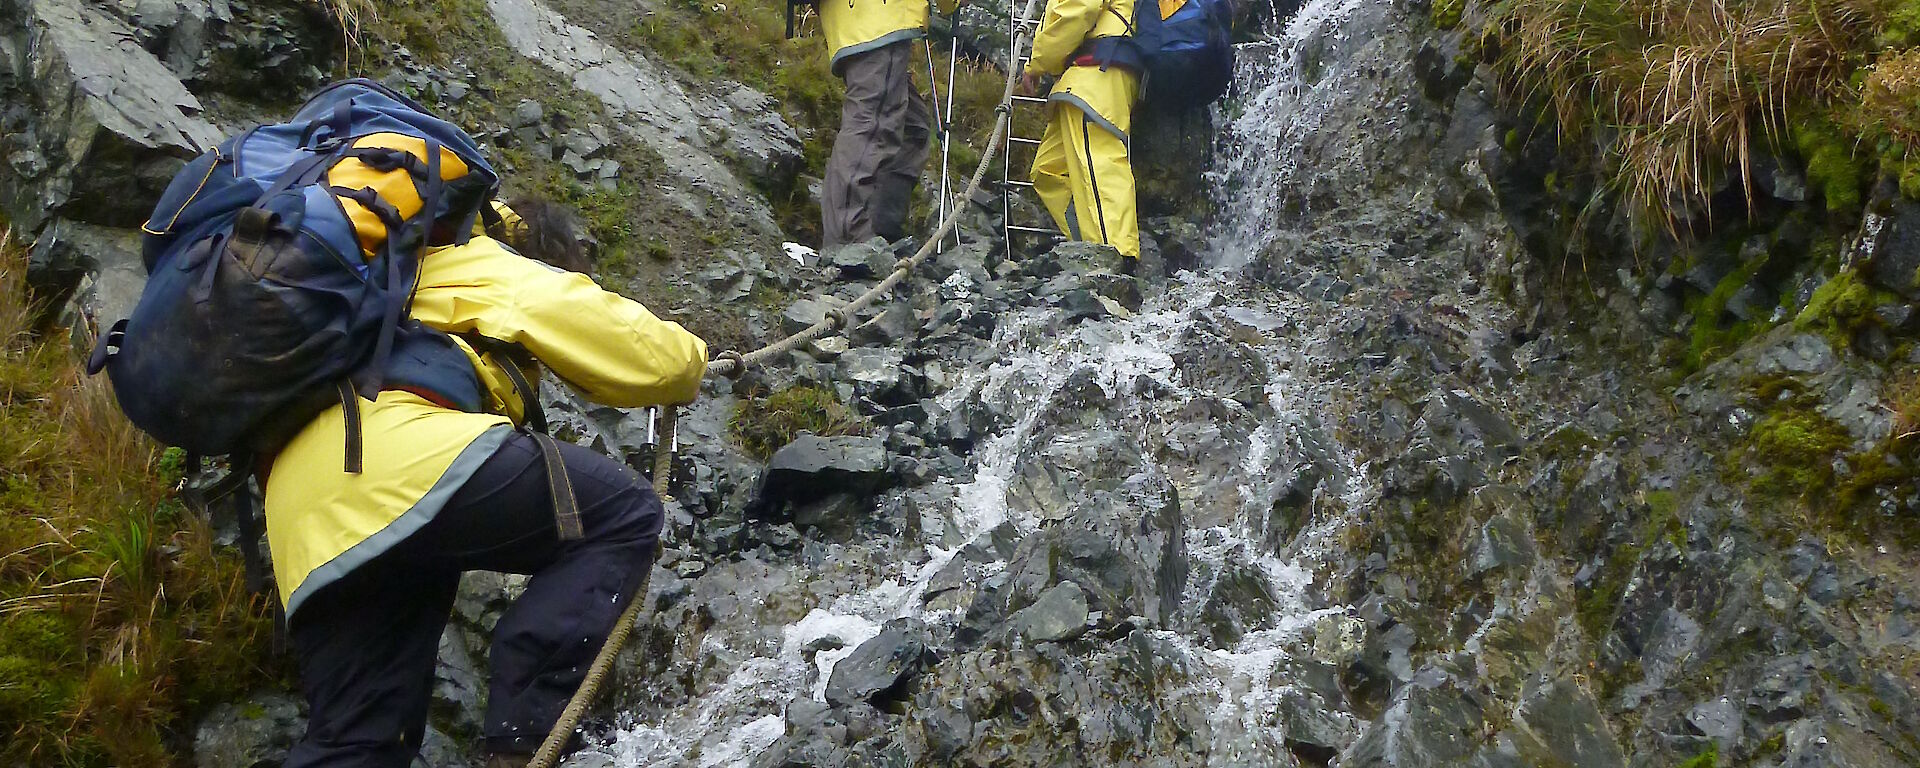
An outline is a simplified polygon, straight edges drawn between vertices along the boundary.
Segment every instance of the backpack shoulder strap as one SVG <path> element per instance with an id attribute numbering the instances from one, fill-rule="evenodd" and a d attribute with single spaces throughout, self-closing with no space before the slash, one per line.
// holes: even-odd
<path id="1" fill-rule="evenodd" d="M 578 505 L 558 444 L 548 433 L 548 424 L 536 390 L 520 369 L 517 360 L 531 358 L 530 354 L 518 345 L 479 335 L 464 336 L 475 349 L 502 357 L 501 367 L 509 379 L 522 403 L 523 426 L 519 429 L 533 439 L 540 449 L 546 468 L 558 535 L 561 541 L 578 540 L 584 536 Z"/>

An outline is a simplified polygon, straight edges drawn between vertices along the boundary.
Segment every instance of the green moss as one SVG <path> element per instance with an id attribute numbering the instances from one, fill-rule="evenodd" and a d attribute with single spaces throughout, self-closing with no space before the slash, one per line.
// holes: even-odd
<path id="1" fill-rule="evenodd" d="M 1791 403 L 1770 414 L 1757 424 L 1749 437 L 1748 457 L 1758 464 L 1762 472 L 1754 487 L 1768 496 L 1801 497 L 1831 488 L 1834 478 L 1833 460 L 1851 445 L 1851 438 L 1841 426 L 1811 408 L 1797 403 Z"/>
<path id="2" fill-rule="evenodd" d="M 1807 305 L 1794 319 L 1795 328 L 1805 331 L 1818 331 L 1826 333 L 1841 347 L 1849 342 L 1852 332 L 1863 323 L 1874 321 L 1873 308 L 1884 301 L 1893 300 L 1891 296 L 1875 290 L 1865 283 L 1853 268 L 1845 268 L 1815 290 Z"/>
<path id="3" fill-rule="evenodd" d="M 1466 0 L 1435 0 L 1432 5 L 1430 15 L 1433 25 L 1439 30 L 1453 30 L 1460 24 L 1466 4 Z"/>
<path id="4" fill-rule="evenodd" d="M 1854 144 L 1831 119 L 1821 112 L 1809 110 L 1808 115 L 1792 125 L 1789 133 L 1792 144 L 1805 164 L 1809 185 L 1820 192 L 1830 213 L 1839 216 L 1850 216 L 1858 212 L 1863 202 L 1863 192 L 1867 176 L 1862 159 L 1855 155 Z"/>
<path id="5" fill-rule="evenodd" d="M 1683 362 L 1682 373 L 1692 373 L 1730 351 L 1768 326 L 1768 322 L 1760 319 L 1737 321 L 1723 328 L 1722 323 L 1728 304 L 1739 291 L 1750 283 L 1767 261 L 1766 254 L 1759 254 L 1722 279 L 1709 294 L 1687 302 L 1693 319 L 1686 356 Z"/>
<path id="6" fill-rule="evenodd" d="M 1719 764 L 1719 758 L 1716 745 L 1710 743 L 1705 750 L 1679 764 L 1676 768 L 1716 768 Z"/>
<path id="7" fill-rule="evenodd" d="M 1644 541 L 1629 541 L 1618 546 L 1603 559 L 1604 565 L 1601 573 L 1576 595 L 1575 619 L 1590 641 L 1597 643 L 1610 629 L 1614 622 L 1632 572 L 1644 548 Z M 1611 693 L 1611 686 L 1603 686 L 1603 693 Z"/>
<path id="8" fill-rule="evenodd" d="M 1877 42 L 1883 49 L 1896 49 L 1920 45 L 1920 0 L 1896 0 L 1888 4 L 1885 23 L 1880 30 Z"/>
<path id="9" fill-rule="evenodd" d="M 743 399 L 737 403 L 728 423 L 730 435 L 751 455 L 764 460 L 803 432 L 824 436 L 859 434 L 864 430 L 864 422 L 829 390 L 803 385 L 779 391 L 763 399 Z"/>

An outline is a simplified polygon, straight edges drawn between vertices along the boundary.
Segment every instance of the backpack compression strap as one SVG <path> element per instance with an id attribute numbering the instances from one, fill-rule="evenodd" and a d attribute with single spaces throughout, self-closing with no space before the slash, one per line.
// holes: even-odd
<path id="1" fill-rule="evenodd" d="M 578 506 L 557 442 L 547 434 L 548 424 L 536 390 L 521 371 L 516 359 L 527 355 L 523 348 L 484 336 L 468 335 L 467 339 L 475 348 L 496 355 L 522 404 L 523 424 L 519 429 L 536 441 L 545 462 L 558 535 L 561 541 L 577 540 L 584 537 Z"/>

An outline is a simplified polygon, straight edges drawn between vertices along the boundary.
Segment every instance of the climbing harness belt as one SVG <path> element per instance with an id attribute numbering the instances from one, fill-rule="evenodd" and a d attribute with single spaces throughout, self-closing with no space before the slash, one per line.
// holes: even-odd
<path id="1" fill-rule="evenodd" d="M 1008 76 L 989 144 L 965 189 L 943 207 L 944 216 L 935 231 L 913 255 L 899 261 L 891 274 L 851 302 L 829 310 L 824 318 L 805 329 L 765 347 L 746 353 L 722 352 L 707 364 L 707 374 L 738 378 L 749 366 L 756 366 L 844 328 L 856 314 L 882 296 L 888 295 L 954 231 L 959 212 L 979 190 L 994 158 L 1003 149 L 1009 128 L 1015 86 L 1027 57 L 1023 52 L 1039 22 L 1033 17 L 1038 0 L 1028 0 L 1010 25 L 1013 30 Z M 635 590 L 578 689 L 530 763 L 528 768 L 553 768 L 579 722 L 600 688 L 646 602 L 651 572 L 650 568 Z M 675 440 L 676 410 L 670 406 L 661 408 L 661 426 L 655 448 L 652 484 L 664 502 L 672 502 L 669 485 Z M 950 76 L 947 115 L 950 119 L 953 84 Z"/>

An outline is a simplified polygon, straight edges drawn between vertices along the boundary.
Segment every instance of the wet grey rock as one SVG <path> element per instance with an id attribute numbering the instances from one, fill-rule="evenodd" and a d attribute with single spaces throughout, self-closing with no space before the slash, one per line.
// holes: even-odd
<path id="1" fill-rule="evenodd" d="M 844 244 L 821 254 L 821 264 L 838 269 L 838 280 L 870 280 L 882 278 L 893 271 L 896 258 L 884 239 L 876 237 L 864 242 Z"/>
<path id="2" fill-rule="evenodd" d="M 829 305 L 825 301 L 814 299 L 800 299 L 791 304 L 781 315 L 781 328 L 784 334 L 797 333 L 823 320 Z"/>
<path id="3" fill-rule="evenodd" d="M 875 316 L 857 325 L 849 331 L 848 337 L 853 344 L 864 347 L 879 346 L 890 346 L 909 338 L 915 326 L 913 311 L 901 302 L 891 302 Z"/>
<path id="4" fill-rule="evenodd" d="M 1269 583 L 1257 569 L 1239 563 L 1226 563 L 1209 590 L 1207 601 L 1201 612 L 1201 639 L 1216 648 L 1230 649 L 1235 647 L 1247 632 L 1265 628 L 1270 622 L 1278 600 Z"/>
<path id="5" fill-rule="evenodd" d="M 874 437 L 848 436 L 822 438 L 808 434 L 803 434 L 771 456 L 753 506 L 763 511 L 803 504 L 835 494 L 861 495 L 874 491 L 885 481 L 888 468 L 887 453 L 882 440 Z"/>
<path id="6" fill-rule="evenodd" d="M 463 735 L 474 736 L 480 734 L 483 723 L 486 692 L 486 675 L 464 642 L 462 630 L 450 625 L 443 633 L 434 672 L 432 707 L 440 722 L 449 724 Z"/>
<path id="7" fill-rule="evenodd" d="M 56 219 L 48 224 L 29 255 L 28 272 L 30 283 L 48 291 L 47 299 L 59 299 L 59 286 L 70 286 L 72 291 L 63 323 L 72 328 L 104 328 L 131 314 L 145 285 L 146 270 L 141 257 L 140 235 L 138 230 L 103 227 Z"/>
<path id="8" fill-rule="evenodd" d="M 1495 517 L 1482 526 L 1474 543 L 1467 566 L 1469 574 L 1478 574 L 1499 569 L 1511 569 L 1523 570 L 1531 566 L 1536 556 L 1532 538 L 1520 523 L 1505 517 Z"/>
<path id="9" fill-rule="evenodd" d="M 513 114 L 513 127 L 520 128 L 536 126 L 541 124 L 544 120 L 544 108 L 540 102 L 532 100 L 522 100 L 515 108 Z"/>
<path id="10" fill-rule="evenodd" d="M 1713 741 L 1722 752 L 1730 752 L 1740 745 L 1744 721 L 1740 706 L 1726 697 L 1722 696 L 1696 705 L 1687 712 L 1686 718 L 1689 725 L 1699 734 Z"/>
<path id="11" fill-rule="evenodd" d="M 1404 687 L 1387 710 L 1365 730 L 1338 759 L 1341 766 L 1389 766 L 1393 768 L 1444 765 L 1463 760 L 1473 753 L 1479 742 L 1484 716 L 1480 705 L 1466 694 L 1450 685 L 1433 686 L 1411 685 Z"/>
<path id="12" fill-rule="evenodd" d="M 1067 292 L 1060 297 L 1059 304 L 1064 322 L 1070 323 L 1104 318 L 1110 315 L 1111 311 L 1099 295 L 1089 290 L 1079 289 Z"/>
<path id="13" fill-rule="evenodd" d="M 800 505 L 795 509 L 793 525 L 803 528 L 846 528 L 865 514 L 868 508 L 866 500 L 857 495 L 849 493 L 836 493 L 814 501 Z"/>
<path id="14" fill-rule="evenodd" d="M 698 93 L 653 59 L 621 51 L 535 0 L 487 0 L 492 18 L 514 50 L 543 64 L 602 102 L 621 132 L 647 146 L 665 160 L 681 191 L 698 198 L 715 198 L 725 219 L 770 239 L 780 234 L 767 203 L 720 157 L 728 156 L 743 167 L 766 169 L 775 156 L 799 158 L 799 138 L 764 101 L 758 111 L 743 110 L 735 102 Z"/>
<path id="15" fill-rule="evenodd" d="M 839 380 L 851 385 L 857 396 L 887 406 L 905 405 L 916 400 L 907 370 L 902 363 L 902 355 L 897 349 L 881 347 L 852 349 L 840 356 L 837 362 Z"/>
<path id="16" fill-rule="evenodd" d="M 0 68 L 0 94 L 4 94 L 6 132 L 0 140 L 0 156 L 5 158 L 8 172 L 0 175 L 0 206 L 15 225 L 35 233 L 51 216 L 114 227 L 135 227 L 145 220 L 152 203 L 184 162 L 219 142 L 221 132 L 201 117 L 202 103 L 150 53 L 139 45 L 135 32 L 120 21 L 78 0 L 10 0 L 0 7 L 6 37 L 0 51 L 14 51 L 26 68 Z"/>
<path id="17" fill-rule="evenodd" d="M 199 768 L 276 768 L 285 760 L 291 749 L 305 733 L 306 719 L 302 707 L 292 695 L 267 691 L 240 703 L 222 704 L 207 714 L 196 729 L 193 744 L 193 763 Z"/>
<path id="18" fill-rule="evenodd" d="M 1755 369 L 1761 374 L 1784 373 L 1806 374 L 1819 372 L 1832 366 L 1835 361 L 1833 350 L 1824 338 L 1814 334 L 1790 334 L 1781 338 L 1778 332 L 1767 337 L 1772 341 L 1759 356 Z"/>
<path id="19" fill-rule="evenodd" d="M 463 745 L 471 742 L 455 738 L 430 723 L 423 735 L 419 758 L 425 765 L 442 766 L 465 766 L 475 762 L 475 756 Z"/>
<path id="20" fill-rule="evenodd" d="M 826 700 L 837 707 L 849 707 L 856 704 L 869 704 L 881 708 L 905 694 L 900 688 L 933 661 L 928 645 L 930 640 L 925 626 L 915 618 L 889 620 L 878 635 L 862 644 L 849 656 L 835 664 L 826 689 Z"/>
<path id="21" fill-rule="evenodd" d="M 930 756 L 938 760 L 948 760 L 972 741 L 973 724 L 964 711 L 944 707 L 921 712 L 915 718 L 920 725 L 928 745 Z"/>
<path id="22" fill-rule="evenodd" d="M 1013 614 L 1011 622 L 1017 633 L 1031 642 L 1057 642 L 1074 638 L 1085 632 L 1089 609 L 1084 592 L 1073 581 L 1064 581 L 1042 592 L 1033 604 Z"/>
<path id="23" fill-rule="evenodd" d="M 1541 685 L 1523 695 L 1514 723 L 1507 731 L 1517 751 L 1528 764 L 1574 766 L 1578 768 L 1625 768 L 1625 758 L 1608 725 L 1590 694 L 1573 681 L 1562 679 Z"/>
<path id="24" fill-rule="evenodd" d="M 1867 273 L 1871 280 L 1878 285 L 1910 298 L 1920 298 L 1920 204 L 1896 195 L 1886 220 L 1884 233 L 1874 248 L 1873 257 Z"/>

